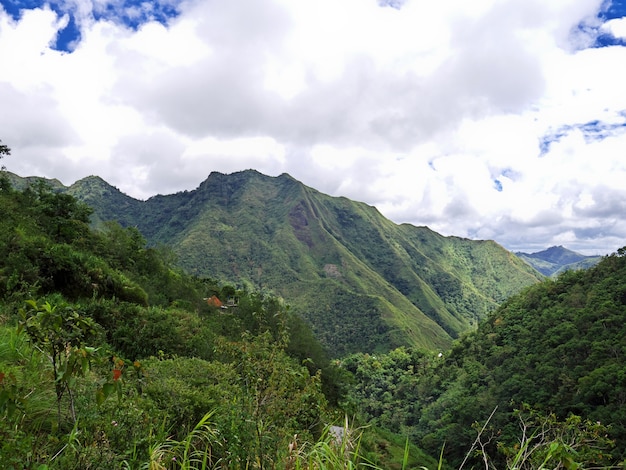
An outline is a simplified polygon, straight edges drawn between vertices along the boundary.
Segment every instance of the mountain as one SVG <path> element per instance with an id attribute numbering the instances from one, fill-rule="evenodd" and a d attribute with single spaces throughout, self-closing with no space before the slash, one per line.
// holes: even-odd
<path id="1" fill-rule="evenodd" d="M 433 405 L 423 411 L 431 419 L 430 435 L 444 436 L 449 442 L 453 437 L 446 430 L 467 428 L 480 417 L 486 417 L 498 405 L 498 411 L 489 422 L 501 437 L 520 430 L 519 419 L 511 419 L 513 408 L 525 404 L 564 420 L 573 414 L 591 421 L 586 426 L 601 424 L 608 427 L 608 434 L 595 434 L 616 441 L 612 456 L 622 463 L 626 457 L 626 352 L 624 340 L 626 333 L 626 247 L 604 258 L 595 266 L 587 270 L 569 271 L 554 280 L 546 280 L 509 299 L 483 322 L 476 331 L 466 336 L 454 346 L 447 359 L 446 367 L 436 370 L 441 377 L 455 376 L 443 394 L 432 401 Z M 610 468 L 596 455 L 595 464 L 584 467 Z M 432 449 L 441 448 L 442 440 L 435 440 Z M 467 436 L 466 444 L 471 443 L 475 436 Z M 464 455 L 457 450 L 457 459 Z M 452 442 L 461 442 L 460 437 Z"/>
<path id="2" fill-rule="evenodd" d="M 21 191 L 29 187 L 35 187 L 39 184 L 43 184 L 56 191 L 63 191 L 67 189 L 59 179 L 49 179 L 37 176 L 21 177 L 8 171 L 4 171 L 3 174 L 7 177 L 13 188 Z"/>
<path id="3" fill-rule="evenodd" d="M 586 269 L 598 263 L 603 258 L 600 256 L 586 256 L 567 249 L 562 246 L 554 246 L 539 252 L 529 254 L 529 253 L 518 252 L 514 253 L 541 273 L 547 276 L 555 276 L 565 271 L 570 270 Z"/>
<path id="4" fill-rule="evenodd" d="M 395 224 L 384 217 L 373 207 L 344 198 L 325 195 L 285 174 L 273 178 L 250 170 L 227 175 L 214 172 L 195 190 L 156 196 L 144 201 L 130 198 L 98 177 L 86 177 L 65 190 L 94 208 L 94 225 L 113 218 L 125 226 L 136 226 L 151 245 L 169 245 L 178 257 L 179 264 L 191 273 L 236 283 L 241 287 L 275 292 L 285 298 L 294 312 L 308 320 L 316 334 L 333 355 L 340 356 L 357 351 L 385 351 L 400 345 L 412 345 L 430 349 L 444 349 L 461 333 L 471 328 L 509 296 L 538 281 L 541 276 L 531 267 L 493 241 L 476 241 L 455 237 L 445 237 L 425 227 Z"/>

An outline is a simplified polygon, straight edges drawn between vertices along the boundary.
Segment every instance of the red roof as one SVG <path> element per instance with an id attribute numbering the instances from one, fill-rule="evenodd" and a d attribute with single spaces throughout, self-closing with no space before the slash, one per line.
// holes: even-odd
<path id="1" fill-rule="evenodd" d="M 224 305 L 223 304 L 217 296 L 214 295 L 207 299 L 207 304 L 210 306 L 217 307 L 215 308 L 220 308 Z"/>

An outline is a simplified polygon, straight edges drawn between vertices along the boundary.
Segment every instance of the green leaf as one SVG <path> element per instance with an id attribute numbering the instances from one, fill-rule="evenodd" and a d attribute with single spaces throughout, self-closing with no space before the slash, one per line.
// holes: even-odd
<path id="1" fill-rule="evenodd" d="M 115 384 L 113 383 L 108 382 L 103 385 L 102 390 L 106 399 L 107 398 L 115 391 Z"/>
<path id="2" fill-rule="evenodd" d="M 82 357 L 81 360 L 81 365 L 83 376 L 89 369 L 90 363 L 88 358 L 86 357 Z"/>
<path id="3" fill-rule="evenodd" d="M 105 393 L 104 392 L 102 388 L 101 388 L 96 391 L 96 402 L 98 406 L 101 406 L 103 404 L 106 399 Z"/>

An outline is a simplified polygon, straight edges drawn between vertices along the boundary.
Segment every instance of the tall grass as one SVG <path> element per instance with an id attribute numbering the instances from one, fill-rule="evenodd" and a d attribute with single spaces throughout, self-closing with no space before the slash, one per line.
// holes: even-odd
<path id="1" fill-rule="evenodd" d="M 28 361 L 31 354 L 31 349 L 26 334 L 17 332 L 15 328 L 0 326 L 0 365 L 12 363 L 22 364 L 27 361 Z"/>
<path id="2" fill-rule="evenodd" d="M 211 422 L 214 411 L 207 412 L 191 431 L 181 440 L 168 439 L 163 442 L 152 445 L 149 452 L 149 461 L 143 464 L 141 469 L 152 470 L 205 470 L 219 468 L 220 460 L 215 457 L 215 447 L 221 447 L 221 443 L 217 429 Z"/>
<path id="3" fill-rule="evenodd" d="M 287 470 L 305 470 L 362 469 L 381 469 L 363 457 L 361 450 L 361 442 L 363 434 L 363 428 L 354 428 L 350 426 L 346 417 L 343 427 L 326 426 L 320 438 L 313 444 L 299 444 L 296 435 L 289 446 L 289 454 L 285 460 L 283 468 Z"/>

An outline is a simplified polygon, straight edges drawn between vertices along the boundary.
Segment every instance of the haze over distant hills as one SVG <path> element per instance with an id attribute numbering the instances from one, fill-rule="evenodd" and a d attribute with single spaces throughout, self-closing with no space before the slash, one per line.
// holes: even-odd
<path id="1" fill-rule="evenodd" d="M 322 342 L 337 356 L 356 351 L 384 351 L 399 345 L 415 345 L 430 349 L 446 348 L 461 332 L 474 328 L 477 322 L 509 296 L 538 281 L 542 276 L 529 265 L 493 241 L 476 241 L 455 237 L 445 237 L 425 227 L 395 224 L 384 217 L 373 207 L 344 198 L 331 197 L 306 186 L 288 175 L 270 178 L 251 169 L 229 175 L 213 172 L 196 190 L 156 196 L 144 201 L 131 198 L 96 176 L 87 177 L 66 188 L 53 180 L 53 187 L 67 192 L 93 207 L 93 224 L 100 227 L 106 220 L 116 220 L 124 226 L 136 226 L 152 245 L 163 244 L 171 247 L 186 270 L 201 276 L 208 276 L 258 290 L 270 290 L 284 297 L 293 310 L 307 319 Z M 14 185 L 27 184 L 25 179 L 13 176 Z"/>
<path id="2" fill-rule="evenodd" d="M 603 258 L 600 256 L 586 256 L 560 246 L 554 246 L 540 252 L 530 253 L 516 252 L 515 254 L 532 266 L 538 271 L 547 276 L 555 276 L 566 270 L 586 269 L 598 263 Z"/>

